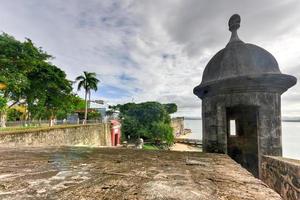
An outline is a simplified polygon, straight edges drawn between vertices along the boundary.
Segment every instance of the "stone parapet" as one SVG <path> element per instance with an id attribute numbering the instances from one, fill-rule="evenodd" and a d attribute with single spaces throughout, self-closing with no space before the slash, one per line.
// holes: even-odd
<path id="1" fill-rule="evenodd" d="M 33 147 L 58 146 L 111 146 L 111 142 L 110 129 L 108 124 L 102 123 L 104 124 L 86 125 L 77 125 L 60 127 L 56 127 L 35 129 L 30 129 L 19 131 L 15 131 L 4 133 L 0 133 L 0 147 L 24 147 L 28 146 Z"/>
<path id="2" fill-rule="evenodd" d="M 1 161 L 0 174 L 0 199 L 12 200 L 19 199 L 33 199 L 78 200 L 84 199 L 89 200 L 93 199 L 128 200 L 241 200 L 282 200 L 279 194 L 274 191 L 261 181 L 253 177 L 250 173 L 224 154 L 208 154 L 197 152 L 151 151 L 116 148 L 84 148 L 80 147 L 44 148 L 30 148 L 0 148 Z"/>
<path id="3" fill-rule="evenodd" d="M 276 191 L 286 200 L 300 200 L 300 160 L 297 160 L 280 157 L 268 156 L 263 156 L 261 161 L 262 163 L 262 175 L 261 179 L 272 188 Z"/>

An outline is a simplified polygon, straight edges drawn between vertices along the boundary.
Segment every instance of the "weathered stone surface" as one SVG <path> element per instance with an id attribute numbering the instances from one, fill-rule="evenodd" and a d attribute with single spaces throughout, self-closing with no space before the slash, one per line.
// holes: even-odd
<path id="1" fill-rule="evenodd" d="M 300 200 L 300 161 L 296 160 L 279 157 L 263 156 L 262 159 L 262 180 L 279 193 L 284 199 L 289 200 Z"/>
<path id="2" fill-rule="evenodd" d="M 0 199 L 12 200 L 45 199 L 81 199 L 137 199 L 156 200 L 160 199 L 187 200 L 281 200 L 280 196 L 261 181 L 255 178 L 248 172 L 237 164 L 226 155 L 222 154 L 209 154 L 190 152 L 150 151 L 122 149 L 90 148 L 80 148 L 44 148 L 0 149 L 1 158 L 0 163 Z"/>
<path id="3" fill-rule="evenodd" d="M 31 129 L 25 130 L 6 133 L 0 133 L 0 147 L 18 147 L 27 146 L 33 147 L 58 146 L 72 146 L 76 145 L 95 146 L 111 146 L 111 142 L 110 129 L 108 124 L 98 124 L 96 125 L 77 125 L 65 127 L 58 127 L 35 129 Z"/>

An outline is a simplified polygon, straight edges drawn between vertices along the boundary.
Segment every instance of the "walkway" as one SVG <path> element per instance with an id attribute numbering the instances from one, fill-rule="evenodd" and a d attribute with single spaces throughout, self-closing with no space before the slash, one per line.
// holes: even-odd
<path id="1" fill-rule="evenodd" d="M 240 199 L 247 200 L 277 200 L 281 199 L 278 194 L 273 191 L 234 162 L 225 155 L 193 152 L 150 151 L 123 149 L 91 148 L 32 148 L 14 149 L 0 148 L 0 199 L 14 200 L 21 199 L 60 199 L 64 200 L 75 199 L 143 199 L 153 200 L 158 199 L 213 200 L 236 200 Z"/>
<path id="2" fill-rule="evenodd" d="M 201 148 L 194 146 L 186 144 L 180 143 L 174 143 L 170 148 L 171 151 L 185 151 L 198 152 L 202 152 L 202 148 Z"/>

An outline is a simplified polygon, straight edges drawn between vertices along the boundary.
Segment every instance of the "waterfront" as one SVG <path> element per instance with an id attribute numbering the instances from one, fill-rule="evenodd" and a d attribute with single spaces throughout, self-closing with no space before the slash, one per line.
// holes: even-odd
<path id="1" fill-rule="evenodd" d="M 300 159 L 300 145 L 299 147 L 300 141 L 300 122 L 284 122 L 286 121 L 282 122 L 282 135 L 283 155 L 284 157 L 296 159 Z M 202 120 L 196 119 L 198 120 L 193 120 L 187 119 L 189 120 L 185 120 L 185 128 L 190 128 L 193 132 L 187 137 L 191 138 L 196 139 L 202 139 Z"/>

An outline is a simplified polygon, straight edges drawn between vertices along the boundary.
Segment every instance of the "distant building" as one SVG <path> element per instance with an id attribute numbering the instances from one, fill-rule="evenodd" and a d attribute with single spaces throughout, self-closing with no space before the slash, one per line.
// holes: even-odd
<path id="1" fill-rule="evenodd" d="M 102 100 L 95 100 L 90 103 L 90 108 L 97 111 L 101 113 L 102 121 L 107 122 L 110 120 L 115 119 L 117 119 L 119 115 L 119 111 L 113 111 L 109 108 L 109 104 L 106 102 Z M 111 112 L 108 112 L 109 111 Z"/>
<path id="2" fill-rule="evenodd" d="M 91 101 L 90 104 L 90 108 L 100 113 L 101 114 L 101 118 L 103 121 L 106 115 L 106 112 L 108 108 L 108 104 L 106 103 L 102 100 L 94 100 L 96 101 Z"/>
<path id="3" fill-rule="evenodd" d="M 256 176 L 261 176 L 261 159 L 262 155 L 282 156 L 281 131 L 281 94 L 291 87 L 296 84 L 297 79 L 293 76 L 282 74 L 276 60 L 269 52 L 258 46 L 241 41 L 237 34 L 237 30 L 240 26 L 240 15 L 233 15 L 229 21 L 229 29 L 232 33 L 229 43 L 212 58 L 207 65 L 204 71 L 201 84 L 194 88 L 194 92 L 202 101 L 203 144 L 203 150 L 206 152 L 213 152 L 226 153 Z"/>
<path id="4" fill-rule="evenodd" d="M 73 124 L 78 123 L 79 118 L 79 114 L 77 113 L 73 113 L 67 116 L 67 120 L 68 122 Z"/>
<path id="5" fill-rule="evenodd" d="M 171 126 L 173 129 L 173 133 L 174 137 L 177 137 L 184 134 L 184 117 L 174 117 L 176 118 L 172 118 L 171 121 Z"/>

